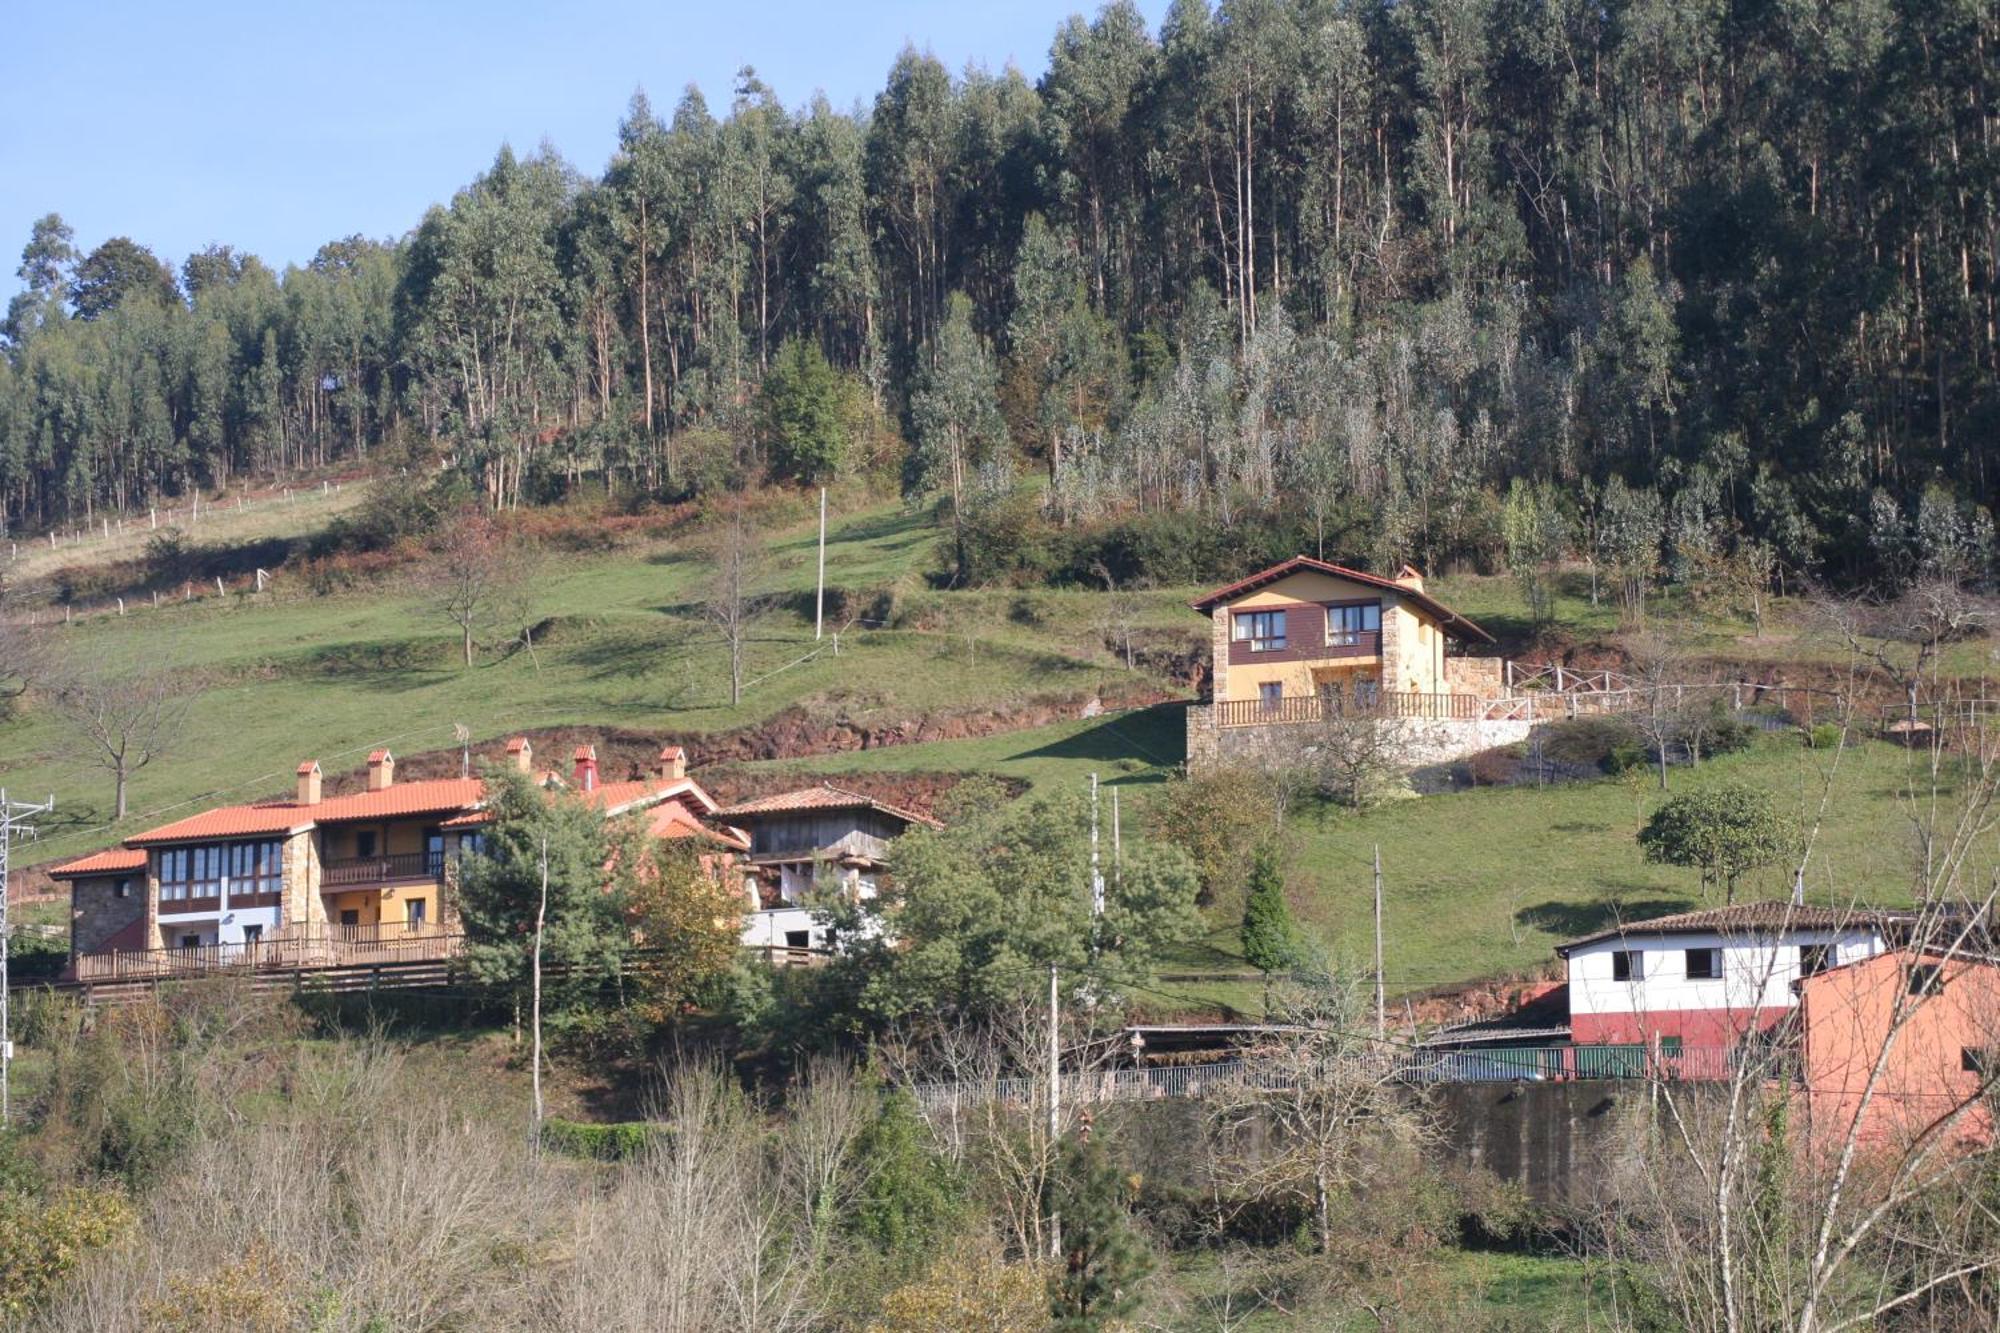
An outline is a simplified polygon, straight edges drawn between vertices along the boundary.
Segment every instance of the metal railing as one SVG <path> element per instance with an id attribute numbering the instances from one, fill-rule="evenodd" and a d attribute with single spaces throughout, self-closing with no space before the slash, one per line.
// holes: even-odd
<path id="1" fill-rule="evenodd" d="M 1586 1079 L 1661 1079 L 1675 1081 L 1717 1081 L 1729 1078 L 1733 1070 L 1732 1051 L 1724 1047 L 1656 1048 L 1641 1044 L 1609 1044 L 1450 1050 L 1420 1053 L 1404 1063 L 1397 1074 L 1403 1081 L 1421 1084 L 1487 1082 L 1554 1081 Z"/>
<path id="2" fill-rule="evenodd" d="M 321 885 L 325 887 L 378 883 L 401 879 L 442 878 L 444 866 L 443 852 L 416 852 L 329 860 L 322 863 Z"/>

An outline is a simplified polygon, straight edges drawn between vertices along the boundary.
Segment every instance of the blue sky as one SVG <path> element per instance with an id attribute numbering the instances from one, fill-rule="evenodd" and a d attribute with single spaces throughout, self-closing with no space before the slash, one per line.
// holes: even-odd
<path id="1" fill-rule="evenodd" d="M 1002 0 L 998 3 L 924 4 L 910 0 L 634 3 L 594 0 L 540 6 L 515 0 L 407 4 L 224 0 L 194 5 L 83 2 L 9 7 L 0 51 L 0 293 L 17 289 L 13 271 L 33 220 L 49 210 L 63 214 L 85 250 L 114 235 L 128 234 L 172 263 L 217 240 L 278 265 L 306 261 L 323 241 L 350 234 L 397 236 L 487 165 L 503 139 L 524 152 L 547 140 L 584 171 L 602 170 L 629 95 L 641 85 L 665 115 L 688 83 L 699 83 L 714 108 L 727 106 L 736 69 L 750 63 L 789 106 L 803 105 L 818 88 L 840 107 L 871 99 L 906 41 L 931 50 L 955 71 L 971 61 L 1039 76 L 1060 20 L 1098 0 Z M 1168 0 L 1139 0 L 1156 26 Z"/>

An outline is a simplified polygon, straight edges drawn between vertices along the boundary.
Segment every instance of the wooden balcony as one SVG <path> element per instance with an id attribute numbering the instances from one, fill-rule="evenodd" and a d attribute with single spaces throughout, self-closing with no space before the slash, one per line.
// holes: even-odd
<path id="1" fill-rule="evenodd" d="M 1384 691 L 1362 701 L 1325 694 L 1285 696 L 1275 700 L 1253 699 L 1216 701 L 1212 706 L 1216 726 L 1226 728 L 1321 723 L 1331 716 L 1379 719 L 1475 720 L 1483 716 L 1483 703 L 1475 695 Z"/>
<path id="2" fill-rule="evenodd" d="M 294 927 L 245 943 L 166 949 L 119 951 L 80 955 L 75 961 L 75 979 L 80 982 L 202 977 L 220 974 L 306 970 L 447 959 L 456 956 L 463 943 L 462 935 L 436 924 L 412 925 L 392 924 L 377 926 L 346 926 L 317 924 L 309 929 Z"/>
<path id="3" fill-rule="evenodd" d="M 445 858 L 441 852 L 418 852 L 329 860 L 321 863 L 321 889 L 365 886 L 411 880 L 442 879 Z"/>

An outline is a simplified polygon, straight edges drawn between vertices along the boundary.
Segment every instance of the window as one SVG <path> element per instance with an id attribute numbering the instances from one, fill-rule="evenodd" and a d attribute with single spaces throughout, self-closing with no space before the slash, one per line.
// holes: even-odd
<path id="1" fill-rule="evenodd" d="M 377 834 L 371 830 L 356 831 L 355 838 L 356 855 L 357 859 L 365 859 L 373 857 L 376 853 L 377 845 Z"/>
<path id="2" fill-rule="evenodd" d="M 179 946 L 183 949 L 193 949 L 201 946 L 202 940 L 200 934 L 188 933 L 180 935 Z"/>
<path id="3" fill-rule="evenodd" d="M 1719 979 L 1722 974 L 1721 950 L 1717 948 L 1686 949 L 1686 974 L 1689 979 Z"/>
<path id="4" fill-rule="evenodd" d="M 1328 646 L 1353 646 L 1361 643 L 1363 634 L 1379 633 L 1381 611 L 1380 602 L 1360 605 L 1334 606 L 1327 608 L 1326 639 Z"/>
<path id="5" fill-rule="evenodd" d="M 1635 950 L 1621 950 L 1612 952 L 1613 980 L 1618 981 L 1640 981 L 1644 978 L 1643 952 Z"/>
<path id="6" fill-rule="evenodd" d="M 359 909 L 341 909 L 339 915 L 339 924 L 343 926 L 359 926 Z"/>
<path id="7" fill-rule="evenodd" d="M 1285 650 L 1288 645 L 1285 613 L 1280 610 L 1236 613 L 1232 621 L 1232 638 L 1238 642 L 1247 642 L 1253 652 Z"/>
<path id="8" fill-rule="evenodd" d="M 1282 700 L 1282 684 L 1277 682 L 1266 682 L 1259 685 L 1259 699 L 1261 707 L 1266 711 L 1278 711 Z"/>
<path id="9" fill-rule="evenodd" d="M 1942 989 L 1942 980 L 1939 966 L 1935 964 L 1914 964 L 1908 968 L 1908 994 L 1915 996 L 1926 996 L 1938 994 Z"/>
<path id="10" fill-rule="evenodd" d="M 1995 1067 L 1992 1048 L 1980 1048 L 1968 1047 L 1961 1050 L 1961 1070 L 1983 1076 Z"/>
<path id="11" fill-rule="evenodd" d="M 1380 704 L 1380 689 L 1379 682 L 1374 676 L 1362 675 L 1355 677 L 1353 685 L 1354 701 L 1357 707 L 1370 710 Z"/>
<path id="12" fill-rule="evenodd" d="M 410 927 L 415 928 L 423 926 L 426 920 L 427 906 L 427 900 L 420 898 L 413 898 L 406 901 L 406 924 Z"/>
<path id="13" fill-rule="evenodd" d="M 1832 946 L 1825 944 L 1799 946 L 1799 971 L 1801 976 L 1813 976 L 1825 971 L 1832 965 Z"/>
<path id="14" fill-rule="evenodd" d="M 261 940 L 263 929 L 262 924 L 248 924 L 243 927 L 243 943 L 247 946 L 255 945 Z"/>
<path id="15" fill-rule="evenodd" d="M 275 840 L 171 848 L 159 853 L 160 898 L 163 904 L 218 898 L 225 880 L 232 896 L 277 895 L 282 889 L 282 843 Z"/>
<path id="16" fill-rule="evenodd" d="M 116 879 L 114 886 L 114 896 L 121 899 L 128 898 L 132 895 L 132 880 L 128 877 Z"/>

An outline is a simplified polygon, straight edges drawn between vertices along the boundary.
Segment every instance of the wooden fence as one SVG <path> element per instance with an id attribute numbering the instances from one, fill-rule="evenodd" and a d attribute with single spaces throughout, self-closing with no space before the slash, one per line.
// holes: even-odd
<path id="1" fill-rule="evenodd" d="M 144 950 L 123 950 L 81 955 L 75 960 L 75 978 L 79 983 L 166 978 L 190 978 L 226 972 L 287 971 L 421 961 L 441 961 L 458 955 L 464 936 L 439 926 L 389 926 L 322 926 L 311 932 L 285 932 L 241 943 Z"/>

